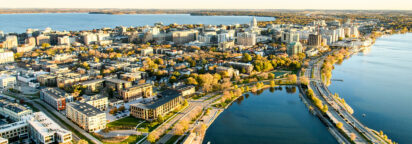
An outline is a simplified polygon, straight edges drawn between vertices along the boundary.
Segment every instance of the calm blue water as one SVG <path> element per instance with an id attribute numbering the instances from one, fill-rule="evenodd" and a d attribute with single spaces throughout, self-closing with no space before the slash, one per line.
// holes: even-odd
<path id="1" fill-rule="evenodd" d="M 183 24 L 211 24 L 215 25 L 222 24 L 243 24 L 250 23 L 252 16 L 191 16 L 188 14 L 147 14 L 125 15 L 112 15 L 98 14 L 76 13 L 61 13 L 55 14 L 51 14 L 0 14 L 0 29 L 6 33 L 11 32 L 16 32 L 20 33 L 25 32 L 27 28 L 38 29 L 43 29 L 47 27 L 57 30 L 88 30 L 105 27 L 128 26 L 137 26 L 152 25 L 157 22 L 162 22 L 166 25 L 174 23 Z M 266 17 L 257 17 L 257 21 L 263 21 L 274 20 L 274 18 Z"/>
<path id="2" fill-rule="evenodd" d="M 219 116 L 209 128 L 206 133 L 203 143 L 211 142 L 211 144 L 289 144 L 295 144 L 299 143 L 304 144 L 332 144 L 337 143 L 333 136 L 329 132 L 324 124 L 322 124 L 318 118 L 312 115 L 300 99 L 297 88 L 287 87 L 280 87 L 284 90 L 277 90 L 270 92 L 274 89 L 265 90 L 260 94 L 251 94 L 247 98 L 246 96 L 239 98 L 238 102 L 234 103 Z"/>
<path id="3" fill-rule="evenodd" d="M 394 35 L 377 39 L 375 45 L 373 45 L 368 53 L 361 53 L 353 56 L 339 65 L 335 66 L 335 70 L 333 70 L 333 79 L 343 79 L 344 82 L 333 81 L 329 87 L 331 91 L 340 94 L 355 111 L 354 116 L 358 118 L 365 125 L 376 130 L 382 130 L 393 140 L 399 143 L 412 143 L 412 93 L 410 89 L 412 89 L 412 34 L 404 34 L 400 35 Z M 363 118 L 362 114 L 367 114 Z"/>

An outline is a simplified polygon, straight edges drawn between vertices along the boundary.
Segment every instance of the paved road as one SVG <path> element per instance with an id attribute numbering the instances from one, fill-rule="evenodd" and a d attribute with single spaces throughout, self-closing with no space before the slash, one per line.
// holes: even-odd
<path id="1" fill-rule="evenodd" d="M 87 137 L 89 139 L 96 144 L 103 144 L 99 140 L 92 136 L 88 133 L 72 122 L 60 113 L 54 110 L 50 105 L 46 104 L 42 101 L 38 99 L 37 99 L 33 101 L 37 101 L 39 103 L 34 102 L 32 102 L 32 104 L 38 106 L 36 107 L 41 107 L 38 103 L 42 104 L 42 105 L 48 109 L 54 114 L 57 116 L 66 123 L 75 129 L 83 135 Z M 49 112 L 45 110 L 43 110 L 46 112 Z"/>
<path id="2" fill-rule="evenodd" d="M 317 79 L 316 84 L 317 89 L 320 93 L 323 96 L 330 101 L 330 102 L 335 104 L 335 108 L 336 110 L 344 120 L 348 123 L 355 129 L 357 129 L 369 139 L 373 143 L 386 143 L 386 142 L 365 126 L 360 122 L 351 114 L 345 109 L 343 105 L 338 104 L 338 102 L 334 99 L 332 94 L 326 86 L 321 80 Z M 315 65 L 315 75 L 319 78 L 321 74 L 320 75 L 320 70 L 321 66 L 323 63 L 323 61 L 320 61 L 319 64 Z"/>

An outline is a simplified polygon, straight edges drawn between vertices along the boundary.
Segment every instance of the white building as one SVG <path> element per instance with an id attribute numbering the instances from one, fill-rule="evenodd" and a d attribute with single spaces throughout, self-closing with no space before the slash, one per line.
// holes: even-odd
<path id="1" fill-rule="evenodd" d="M 66 143 L 71 141 L 72 139 L 72 133 L 69 131 L 62 128 L 61 127 L 42 112 L 35 112 L 27 121 L 29 128 L 29 134 L 31 139 L 36 143 L 48 144 L 53 143 Z"/>
<path id="2" fill-rule="evenodd" d="M 0 88 L 13 88 L 16 84 L 16 78 L 15 76 L 5 75 L 0 75 Z"/>
<path id="3" fill-rule="evenodd" d="M 0 52 L 0 64 L 8 63 L 13 62 L 14 62 L 14 53 L 10 51 L 6 51 L 8 52 Z"/>

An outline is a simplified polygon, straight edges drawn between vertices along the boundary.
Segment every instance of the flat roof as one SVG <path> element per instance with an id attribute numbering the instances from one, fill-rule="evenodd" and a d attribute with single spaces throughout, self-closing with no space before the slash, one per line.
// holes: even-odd
<path id="1" fill-rule="evenodd" d="M 133 104 L 134 105 L 143 109 L 155 109 L 160 106 L 180 96 L 181 96 L 180 92 L 173 90 L 167 90 L 158 95 L 161 97 L 157 100 L 153 102 L 144 104 L 143 103 Z"/>
<path id="2" fill-rule="evenodd" d="M 78 102 L 72 102 L 68 104 L 68 105 L 72 107 L 78 111 L 90 117 L 91 116 L 95 116 L 100 114 L 104 114 L 105 113 L 100 110 L 90 105 L 90 104 Z"/>

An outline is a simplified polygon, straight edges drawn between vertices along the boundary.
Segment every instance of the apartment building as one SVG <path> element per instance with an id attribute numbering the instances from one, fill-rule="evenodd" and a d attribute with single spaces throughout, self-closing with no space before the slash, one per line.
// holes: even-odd
<path id="1" fill-rule="evenodd" d="M 122 97 L 125 102 L 137 99 L 143 97 L 143 98 L 147 98 L 152 96 L 152 85 L 150 84 L 141 84 L 128 88 L 124 89 L 119 91 L 120 96 Z"/>
<path id="2" fill-rule="evenodd" d="M 105 80 L 103 79 L 96 79 L 94 80 L 90 80 L 78 83 L 82 86 L 86 86 L 86 91 L 89 92 L 96 92 L 103 88 L 103 84 Z"/>
<path id="3" fill-rule="evenodd" d="M 36 112 L 27 120 L 30 138 L 36 143 L 40 144 L 63 143 L 67 143 L 72 141 L 72 133 L 69 131 L 61 127 L 42 112 Z"/>
<path id="4" fill-rule="evenodd" d="M 92 132 L 106 128 L 106 124 L 107 122 L 105 113 L 89 104 L 85 103 L 77 102 L 72 102 L 67 105 L 66 116 L 72 121 L 78 125 L 83 129 L 89 132 Z"/>
<path id="5" fill-rule="evenodd" d="M 0 88 L 12 88 L 17 84 L 16 82 L 16 78 L 15 76 L 7 75 L 0 75 Z"/>
<path id="6" fill-rule="evenodd" d="M 22 118 L 32 114 L 32 110 L 25 107 L 21 105 L 16 103 L 10 102 L 3 100 L 1 100 L 0 103 L 1 108 L 0 109 L 0 114 L 4 116 L 5 117 L 9 118 L 14 121 L 18 121 L 22 120 Z"/>
<path id="7" fill-rule="evenodd" d="M 112 79 L 107 79 L 106 82 L 106 86 L 109 88 L 111 88 L 117 91 L 127 88 L 131 87 L 132 85 L 132 83 L 131 82 L 119 79 L 114 78 Z"/>
<path id="8" fill-rule="evenodd" d="M 67 93 L 61 89 L 57 88 L 49 87 L 45 88 L 43 88 L 40 92 L 40 99 L 41 99 L 53 107 L 57 110 L 62 110 L 66 109 L 66 105 L 71 102 L 73 102 L 73 96 Z"/>
<path id="9" fill-rule="evenodd" d="M 81 102 L 89 104 L 94 107 L 102 111 L 104 111 L 108 109 L 108 103 L 109 105 L 108 98 L 108 97 L 103 96 L 99 94 L 94 94 L 96 95 L 89 95 L 91 96 L 85 95 L 84 95 L 82 100 L 81 101 Z"/>

